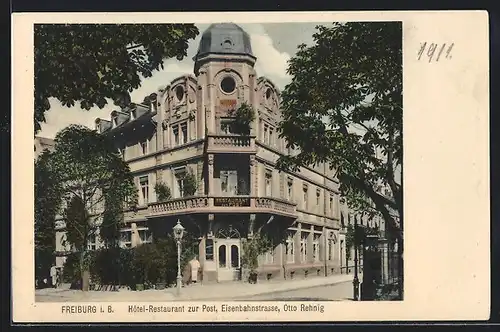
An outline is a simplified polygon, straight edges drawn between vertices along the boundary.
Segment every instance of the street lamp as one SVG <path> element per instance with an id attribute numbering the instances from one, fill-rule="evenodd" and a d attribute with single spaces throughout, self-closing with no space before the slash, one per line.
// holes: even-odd
<path id="1" fill-rule="evenodd" d="M 176 239 L 177 247 L 177 258 L 178 262 L 177 281 L 177 295 L 181 295 L 180 294 L 182 283 L 181 269 L 180 262 L 181 246 L 181 242 L 184 232 L 184 228 L 181 224 L 179 219 L 176 224 L 173 228 L 174 236 L 175 241 Z"/>

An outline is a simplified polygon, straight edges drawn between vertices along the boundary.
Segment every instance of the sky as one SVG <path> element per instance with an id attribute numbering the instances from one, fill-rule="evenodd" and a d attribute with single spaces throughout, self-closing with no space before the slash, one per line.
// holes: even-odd
<path id="1" fill-rule="evenodd" d="M 239 24 L 250 36 L 254 55 L 258 58 L 255 66 L 258 76 L 266 76 L 281 89 L 290 81 L 290 77 L 286 74 L 287 62 L 297 51 L 297 46 L 303 43 L 311 45 L 316 26 L 320 24 L 326 25 L 330 23 L 281 23 L 259 24 Z M 52 138 L 62 129 L 71 124 L 79 124 L 94 129 L 96 118 L 109 119 L 111 113 L 116 107 L 110 99 L 107 105 L 102 109 L 95 107 L 88 111 L 80 109 L 78 102 L 71 108 L 64 106 L 56 99 L 50 99 L 51 108 L 46 114 L 46 122 L 41 124 L 41 130 L 37 136 Z M 192 58 L 196 54 L 202 33 L 208 28 L 209 24 L 196 24 L 200 32 L 196 39 L 189 42 L 188 55 L 181 62 L 175 59 L 169 59 L 164 62 L 164 69 L 154 73 L 152 77 L 144 79 L 140 87 L 131 93 L 132 102 L 141 102 L 145 96 L 157 91 L 159 87 L 166 86 L 175 78 L 186 74 L 193 74 L 194 64 Z"/>

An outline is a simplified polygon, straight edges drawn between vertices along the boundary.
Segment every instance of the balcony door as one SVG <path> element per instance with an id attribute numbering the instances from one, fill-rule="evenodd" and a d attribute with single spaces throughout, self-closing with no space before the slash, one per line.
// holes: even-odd
<path id="1" fill-rule="evenodd" d="M 221 194 L 224 196 L 233 196 L 238 195 L 238 174 L 236 170 L 221 170 L 220 174 L 221 182 Z"/>
<path id="2" fill-rule="evenodd" d="M 225 230 L 227 229 L 220 229 L 216 234 L 216 241 L 215 239 L 216 248 L 217 279 L 219 282 L 224 281 L 234 281 L 240 279 L 241 257 L 241 239 L 238 231 L 233 229 Z"/>

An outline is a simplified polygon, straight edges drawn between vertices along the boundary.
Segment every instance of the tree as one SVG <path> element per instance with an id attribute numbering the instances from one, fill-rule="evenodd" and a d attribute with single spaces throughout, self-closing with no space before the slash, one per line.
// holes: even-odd
<path id="1" fill-rule="evenodd" d="M 155 185 L 154 189 L 156 193 L 158 202 L 163 202 L 171 199 L 171 191 L 170 189 L 165 183 L 161 182 L 157 182 Z"/>
<path id="2" fill-rule="evenodd" d="M 45 112 L 50 109 L 49 97 L 57 98 L 64 106 L 73 107 L 78 100 L 82 109 L 88 110 L 95 105 L 102 109 L 107 103 L 107 99 L 112 99 L 116 105 L 123 106 L 130 103 L 129 93 L 141 86 L 141 77 L 150 78 L 155 70 L 163 69 L 163 60 L 174 57 L 180 60 L 187 55 L 188 41 L 195 38 L 199 32 L 195 24 L 40 24 L 34 26 L 35 72 L 35 133 L 40 130 L 40 122 L 45 122 Z"/>
<path id="3" fill-rule="evenodd" d="M 55 221 L 61 205 L 62 192 L 56 177 L 50 171 L 47 162 L 51 155 L 47 150 L 35 161 L 35 181 L 34 185 L 35 207 L 34 215 L 35 225 L 35 232 L 34 236 L 35 244 L 35 274 L 37 279 L 41 280 L 47 277 L 54 261 L 55 243 Z"/>
<path id="4" fill-rule="evenodd" d="M 282 94 L 283 119 L 280 125 L 281 137 L 286 139 L 288 146 L 299 152 L 295 155 L 279 158 L 278 167 L 283 170 L 295 169 L 301 166 L 325 163 L 336 171 L 336 176 L 340 181 L 340 191 L 350 208 L 367 213 L 382 215 L 393 234 L 402 241 L 402 225 L 394 215 L 402 216 L 402 185 L 396 170 L 401 169 L 402 159 L 402 39 L 401 22 L 357 22 L 344 24 L 336 23 L 329 27 L 319 26 L 313 37 L 313 46 L 300 45 L 297 54 L 289 61 L 288 72 L 292 77 L 291 83 L 286 86 Z M 389 188 L 390 196 L 380 191 L 382 187 Z"/>
<path id="5" fill-rule="evenodd" d="M 126 203 L 133 208 L 137 203 L 137 191 L 129 167 L 120 157 L 109 138 L 85 127 L 76 125 L 72 125 L 64 129 L 55 136 L 55 150 L 49 159 L 51 172 L 55 175 L 67 202 L 67 206 L 64 212 L 64 220 L 66 224 L 66 239 L 76 250 L 80 255 L 80 270 L 82 274 L 89 268 L 85 264 L 88 240 L 98 233 L 108 246 L 115 246 L 117 242 L 119 224 L 123 219 L 123 210 Z"/>

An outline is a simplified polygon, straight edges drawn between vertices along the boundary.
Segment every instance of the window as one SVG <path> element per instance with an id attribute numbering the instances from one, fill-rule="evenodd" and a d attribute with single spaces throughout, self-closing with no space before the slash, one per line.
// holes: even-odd
<path id="1" fill-rule="evenodd" d="M 96 250 L 96 235 L 94 234 L 92 234 L 88 236 L 87 241 L 87 249 L 90 250 Z"/>
<path id="2" fill-rule="evenodd" d="M 151 243 L 152 241 L 152 235 L 150 231 L 146 229 L 140 229 L 142 230 L 138 230 L 139 236 L 143 244 L 144 243 Z"/>
<path id="3" fill-rule="evenodd" d="M 223 92 L 227 94 L 230 94 L 234 92 L 236 88 L 236 84 L 235 80 L 231 77 L 229 76 L 227 76 L 223 78 L 221 82 L 220 87 Z"/>
<path id="4" fill-rule="evenodd" d="M 275 145 L 274 138 L 273 128 L 270 127 L 269 130 L 269 140 L 268 145 L 273 146 Z"/>
<path id="5" fill-rule="evenodd" d="M 307 233 L 302 233 L 301 236 L 300 244 L 301 260 L 302 262 L 306 262 L 307 260 Z"/>
<path id="6" fill-rule="evenodd" d="M 178 194 L 177 197 L 184 197 L 184 178 L 183 174 L 180 173 L 176 175 L 176 179 L 177 191 Z"/>
<path id="7" fill-rule="evenodd" d="M 238 246 L 233 244 L 232 246 L 231 244 L 231 267 L 234 268 L 238 268 L 240 267 L 239 248 Z"/>
<path id="8" fill-rule="evenodd" d="M 180 102 L 183 100 L 184 96 L 184 89 L 182 85 L 178 85 L 175 90 L 176 97 L 179 103 Z"/>
<path id="9" fill-rule="evenodd" d="M 188 143 L 188 127 L 187 122 L 183 122 L 172 125 L 173 141 L 173 146 L 177 146 Z"/>
<path id="10" fill-rule="evenodd" d="M 319 189 L 316 192 L 316 205 L 318 206 L 320 205 L 320 201 L 321 193 Z"/>
<path id="11" fill-rule="evenodd" d="M 181 125 L 180 123 L 181 133 L 182 133 L 181 138 L 182 144 L 186 144 L 188 141 L 188 134 L 187 123 L 182 123 Z"/>
<path id="12" fill-rule="evenodd" d="M 329 207 L 330 215 L 333 215 L 333 197 L 334 196 L 330 195 L 329 200 Z"/>
<path id="13" fill-rule="evenodd" d="M 205 257 L 207 261 L 213 261 L 214 257 L 213 247 L 214 243 L 213 244 L 213 239 L 206 239 L 205 246 Z"/>
<path id="14" fill-rule="evenodd" d="M 148 153 L 148 144 L 147 140 L 140 142 L 141 152 L 141 154 L 144 155 Z"/>
<path id="15" fill-rule="evenodd" d="M 285 245 L 286 261 L 288 263 L 293 263 L 295 259 L 294 258 L 294 239 L 293 232 L 290 232 L 287 237 Z"/>
<path id="16" fill-rule="evenodd" d="M 124 230 L 126 231 L 121 231 L 120 238 L 121 236 L 120 240 L 125 243 L 130 242 L 131 242 L 131 234 L 132 234 L 130 230 Z"/>
<path id="17" fill-rule="evenodd" d="M 305 186 L 303 188 L 303 205 L 305 210 L 309 209 L 308 208 L 308 188 L 309 187 Z"/>
<path id="18" fill-rule="evenodd" d="M 289 178 L 287 181 L 287 199 L 290 201 L 294 200 L 293 199 L 293 179 Z"/>
<path id="19" fill-rule="evenodd" d="M 124 230 L 120 232 L 120 240 L 122 247 L 131 248 L 131 243 L 132 235 L 131 230 Z"/>
<path id="20" fill-rule="evenodd" d="M 313 243 L 313 258 L 314 262 L 318 262 L 320 259 L 319 250 L 320 238 L 320 234 L 314 234 Z"/>
<path id="21" fill-rule="evenodd" d="M 224 268 L 226 267 L 226 245 L 220 245 L 218 249 L 218 255 L 219 267 Z"/>
<path id="22" fill-rule="evenodd" d="M 266 96 L 266 99 L 270 99 L 272 92 L 271 88 L 267 88 L 265 96 Z"/>
<path id="23" fill-rule="evenodd" d="M 268 144 L 269 136 L 269 126 L 266 124 L 264 124 L 264 132 L 263 139 L 264 143 Z"/>
<path id="24" fill-rule="evenodd" d="M 334 260 L 333 259 L 335 246 L 333 245 L 335 244 L 333 240 L 334 239 L 329 239 L 328 242 L 328 261 Z M 343 239 L 341 242 L 341 249 L 342 251 L 343 243 Z"/>
<path id="25" fill-rule="evenodd" d="M 220 130 L 221 134 L 234 134 L 233 129 L 233 124 L 234 120 L 230 119 L 221 119 L 220 122 Z"/>
<path id="26" fill-rule="evenodd" d="M 265 196 L 270 197 L 272 197 L 272 172 L 270 171 L 266 171 L 265 178 Z"/>
<path id="27" fill-rule="evenodd" d="M 180 144 L 179 133 L 179 128 L 176 126 L 173 127 L 174 144 L 176 146 L 178 146 Z"/>
<path id="28" fill-rule="evenodd" d="M 141 191 L 141 197 L 143 205 L 146 205 L 149 201 L 149 183 L 148 176 L 144 176 L 139 179 Z"/>
<path id="29" fill-rule="evenodd" d="M 274 245 L 275 244 L 271 243 L 270 248 L 265 254 L 264 264 L 273 264 L 274 262 Z"/>
<path id="30" fill-rule="evenodd" d="M 236 170 L 221 170 L 220 172 L 220 176 L 221 194 L 226 195 L 237 195 L 238 193 L 238 175 Z"/>

